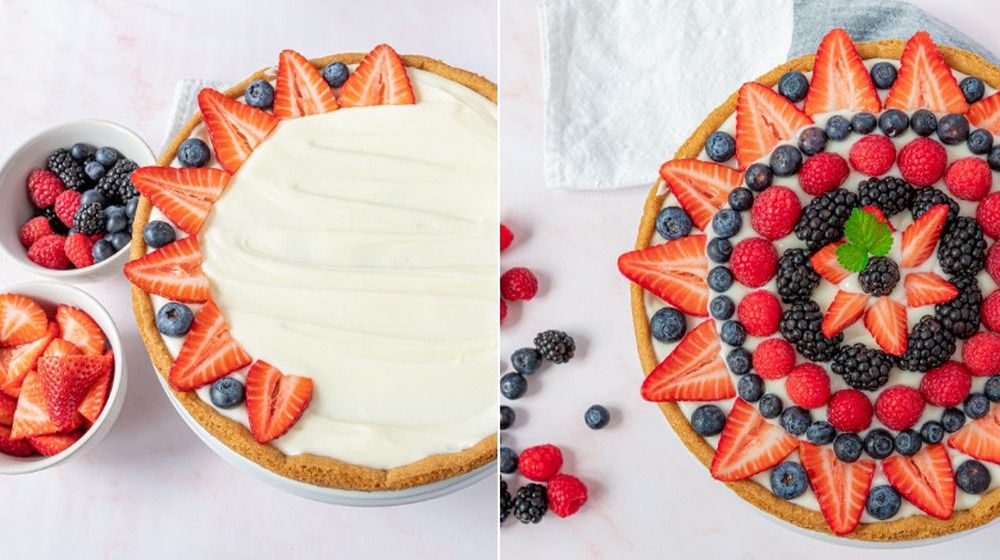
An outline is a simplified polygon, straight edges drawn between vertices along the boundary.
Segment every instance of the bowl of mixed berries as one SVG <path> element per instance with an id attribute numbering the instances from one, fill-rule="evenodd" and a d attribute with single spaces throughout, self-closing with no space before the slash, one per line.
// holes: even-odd
<path id="1" fill-rule="evenodd" d="M 131 241 L 131 226 L 139 196 L 131 182 L 131 173 L 139 167 L 154 164 L 154 154 L 143 140 L 126 128 L 108 121 L 86 120 L 64 124 L 45 131 L 24 143 L 0 169 L 0 223 L 8 225 L 0 230 L 0 249 L 12 260 L 32 272 L 55 278 L 81 277 L 112 270 L 123 264 Z"/>

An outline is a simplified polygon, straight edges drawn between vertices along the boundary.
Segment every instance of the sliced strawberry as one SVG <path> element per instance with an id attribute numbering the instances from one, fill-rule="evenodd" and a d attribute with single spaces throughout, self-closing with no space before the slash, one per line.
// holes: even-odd
<path id="1" fill-rule="evenodd" d="M 933 272 L 910 272 L 904 279 L 904 284 L 908 306 L 913 308 L 950 301 L 958 296 L 958 289 L 952 284 Z"/>
<path id="2" fill-rule="evenodd" d="M 712 476 L 721 481 L 731 481 L 742 480 L 777 465 L 796 448 L 798 440 L 786 432 L 779 426 L 766 420 L 754 407 L 741 399 L 736 398 L 718 442 L 717 449 L 710 469 Z"/>
<path id="3" fill-rule="evenodd" d="M 35 454 L 35 448 L 25 439 L 14 439 L 11 435 L 11 429 L 6 426 L 0 426 L 0 453 L 17 457 L 29 457 Z"/>
<path id="4" fill-rule="evenodd" d="M 0 295 L 0 347 L 13 347 L 37 340 L 46 334 L 49 322 L 44 310 L 34 301 L 30 298 L 19 294 L 8 293 Z"/>
<path id="5" fill-rule="evenodd" d="M 776 91 L 759 83 L 748 82 L 741 87 L 738 95 L 736 115 L 736 154 L 740 168 L 744 169 L 757 160 L 769 154 L 779 142 L 791 139 L 798 130 L 813 123 L 812 119 Z"/>
<path id="6" fill-rule="evenodd" d="M 345 82 L 341 90 L 339 104 L 343 107 L 414 104 L 415 97 L 403 63 L 398 54 L 388 45 L 382 44 L 375 47 L 362 61 Z"/>
<path id="7" fill-rule="evenodd" d="M 273 111 L 275 116 L 282 119 L 318 114 L 334 111 L 339 107 L 332 90 L 319 71 L 302 55 L 292 50 L 283 50 L 279 56 Z"/>
<path id="8" fill-rule="evenodd" d="M 181 391 L 190 391 L 210 383 L 251 363 L 251 358 L 232 337 L 228 327 L 220 311 L 213 301 L 209 301 L 197 312 L 187 337 L 169 373 L 170 385 Z"/>
<path id="9" fill-rule="evenodd" d="M 29 371 L 35 368 L 37 361 L 58 331 L 58 326 L 54 322 L 49 324 L 46 335 L 35 341 L 12 348 L 6 348 L 0 349 L 0 389 L 3 393 L 12 397 L 18 397 L 22 383 Z"/>
<path id="10" fill-rule="evenodd" d="M 804 112 L 809 115 L 845 110 L 857 112 L 862 111 L 877 114 L 881 108 L 880 99 L 868 71 L 849 36 L 844 30 L 838 28 L 830 31 L 824 38 L 818 48 L 814 64 L 812 77 L 807 95 L 804 101 Z"/>
<path id="11" fill-rule="evenodd" d="M 65 429 L 69 428 L 78 415 L 77 411 L 90 389 L 101 376 L 108 371 L 108 360 L 105 356 L 79 355 L 41 357 L 39 360 L 37 370 L 42 387 L 49 418 L 56 424 Z"/>
<path id="12" fill-rule="evenodd" d="M 902 233 L 902 257 L 898 267 L 916 267 L 923 263 L 933 254 L 939 238 L 946 222 L 949 208 L 945 203 L 933 206 L 907 227 Z"/>
<path id="13" fill-rule="evenodd" d="M 200 91 L 197 98 L 200 109 L 219 163 L 226 171 L 235 172 L 249 156 L 255 147 L 262 142 L 278 124 L 278 119 L 266 112 L 239 102 L 209 88 Z"/>
<path id="14" fill-rule="evenodd" d="M 251 366 L 246 375 L 246 403 L 251 432 L 259 443 L 267 443 L 286 433 L 297 421 L 308 406 L 312 396 L 313 383 L 310 378 L 296 375 L 285 375 L 276 368 L 261 360 L 257 360 Z"/>
<path id="15" fill-rule="evenodd" d="M 76 345 L 61 338 L 54 338 L 45 349 L 43 356 L 53 356 L 78 355 L 84 353 Z"/>
<path id="16" fill-rule="evenodd" d="M 887 479 L 906 499 L 931 516 L 944 520 L 949 518 L 953 512 L 955 499 L 955 481 L 950 458 L 944 444 L 926 445 L 912 457 L 907 457 L 897 453 L 883 460 L 882 469 Z"/>
<path id="17" fill-rule="evenodd" d="M 741 184 L 742 180 L 740 173 L 733 169 L 716 163 L 691 159 L 670 160 L 660 167 L 660 175 L 667 184 L 671 191 L 699 229 L 706 231 L 714 215 L 728 200 L 729 193 Z"/>
<path id="18" fill-rule="evenodd" d="M 196 236 L 189 236 L 169 244 L 125 265 L 124 272 L 127 278 L 134 284 L 145 291 L 176 301 L 188 303 L 198 303 L 207 301 L 210 296 L 209 281 L 201 269 L 202 257 Z"/>
<path id="19" fill-rule="evenodd" d="M 618 268 L 625 277 L 684 312 L 696 316 L 703 317 L 708 315 L 707 309 L 709 292 L 705 279 L 707 275 L 707 261 L 705 255 L 705 235 L 690 235 L 685 237 L 621 255 L 618 260 Z"/>
<path id="20" fill-rule="evenodd" d="M 220 169 L 204 167 L 200 168 L 142 167 L 133 172 L 131 179 L 136 189 L 150 200 L 153 205 L 182 230 L 192 235 L 197 234 L 214 202 L 221 196 L 231 177 L 230 173 Z"/>
<path id="21" fill-rule="evenodd" d="M 48 412 L 43 388 L 37 371 L 32 370 L 25 378 L 20 393 L 11 430 L 11 437 L 16 439 L 31 436 L 55 433 L 78 427 L 82 422 L 82 417 L 75 415 L 71 427 L 61 427 L 52 421 Z"/>
<path id="22" fill-rule="evenodd" d="M 986 129 L 995 135 L 1000 134 L 1000 92 L 991 95 L 971 105 L 967 117 L 970 123 L 975 127 Z"/>
<path id="23" fill-rule="evenodd" d="M 114 366 L 114 357 L 113 353 L 110 349 L 105 355 L 104 369 L 98 378 L 88 391 L 79 407 L 77 409 L 81 416 L 91 423 L 95 422 L 103 410 L 107 400 L 112 379 Z"/>
<path id="24" fill-rule="evenodd" d="M 969 107 L 954 76 L 926 31 L 918 31 L 907 41 L 900 59 L 900 67 L 897 78 L 892 87 L 885 102 L 885 109 L 894 108 L 909 111 L 921 108 L 925 108 L 937 113 L 967 113 Z"/>
<path id="25" fill-rule="evenodd" d="M 822 277 L 835 286 L 850 276 L 851 272 L 842 266 L 837 257 L 836 250 L 844 242 L 836 242 L 827 245 L 815 253 L 810 259 L 810 263 L 814 270 Z"/>
<path id="26" fill-rule="evenodd" d="M 889 228 L 891 232 L 895 232 L 896 230 L 892 223 L 878 206 L 872 205 L 867 205 L 861 208 L 863 211 L 867 212 L 875 217 L 879 223 L 883 223 Z"/>
<path id="27" fill-rule="evenodd" d="M 78 428 L 72 431 L 62 433 L 31 436 L 27 437 L 24 441 L 28 442 L 30 446 L 44 456 L 53 456 L 64 451 L 71 446 L 82 437 L 84 432 Z"/>
<path id="28" fill-rule="evenodd" d="M 674 349 L 645 379 L 641 388 L 641 395 L 646 400 L 656 402 L 684 400 L 689 401 L 712 401 L 732 398 L 737 394 L 731 377 L 720 355 L 721 348 L 714 322 L 707 319 L 689 332 Z"/>
<path id="29" fill-rule="evenodd" d="M 838 535 L 845 535 L 855 529 L 865 508 L 867 498 L 873 478 L 876 465 L 874 461 L 864 460 L 848 463 L 840 461 L 830 446 L 819 446 L 806 442 L 801 442 L 799 452 L 802 464 L 806 471 L 824 517 L 832 531 Z"/>
<path id="30" fill-rule="evenodd" d="M 830 305 L 823 319 L 821 328 L 824 335 L 830 339 L 855 322 L 863 315 L 869 299 L 869 294 L 839 290 Z"/>
<path id="31" fill-rule="evenodd" d="M 0 425 L 10 427 L 13 423 L 14 414 L 17 406 L 17 399 L 0 392 Z"/>
<path id="32" fill-rule="evenodd" d="M 864 322 L 866 328 L 872 335 L 878 345 L 887 353 L 896 356 L 900 356 L 906 351 L 908 344 L 907 328 L 908 329 L 906 308 L 900 303 L 888 296 L 883 296 L 876 299 L 874 304 L 868 310 L 865 315 Z"/>
<path id="33" fill-rule="evenodd" d="M 993 407 L 986 416 L 965 423 L 963 427 L 949 437 L 947 442 L 948 446 L 976 459 L 993 463 L 1000 464 L 1000 407 Z"/>
<path id="34" fill-rule="evenodd" d="M 101 327 L 83 310 L 62 304 L 57 307 L 55 318 L 61 333 L 61 337 L 81 350 L 84 354 L 95 355 L 102 355 L 105 349 L 106 339 Z"/>

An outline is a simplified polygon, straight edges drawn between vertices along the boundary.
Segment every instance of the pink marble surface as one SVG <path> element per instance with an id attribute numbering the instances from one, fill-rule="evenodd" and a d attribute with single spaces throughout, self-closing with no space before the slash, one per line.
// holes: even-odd
<path id="1" fill-rule="evenodd" d="M 507 558 L 723 558 L 774 559 L 805 557 L 813 559 L 860 558 L 983 558 L 994 551 L 1000 527 L 991 527 L 957 541 L 904 552 L 853 550 L 817 541 L 777 525 L 710 478 L 705 468 L 685 450 L 656 408 L 638 398 L 641 370 L 634 348 L 627 282 L 616 272 L 616 257 L 634 245 L 637 224 L 646 192 L 642 189 L 600 192 L 547 191 L 542 185 L 542 80 L 536 0 L 506 0 L 500 4 L 500 94 L 502 117 L 500 152 L 502 219 L 514 229 L 518 240 L 501 258 L 501 267 L 530 266 L 541 276 L 541 294 L 536 300 L 514 307 L 502 332 L 502 355 L 529 344 L 535 332 L 558 327 L 576 336 L 579 354 L 567 365 L 551 367 L 531 378 L 528 396 L 512 404 L 518 413 L 516 427 L 502 434 L 502 441 L 517 449 L 544 442 L 561 445 L 567 455 L 565 471 L 577 473 L 591 486 L 591 500 L 579 514 L 566 520 L 550 516 L 535 526 L 509 521 L 501 528 L 501 556 Z M 1000 11 L 997 2 L 919 0 L 914 2 L 944 21 L 960 28 L 994 52 L 1000 52 L 1000 40 L 991 22 Z M 604 431 L 590 431 L 583 422 L 584 411 L 592 403 L 604 403 L 616 418 Z M 651 183 L 658 170 L 650 169 Z M 608 68 L 609 80 L 616 69 Z"/>
<path id="2" fill-rule="evenodd" d="M 3 479 L 1 538 L 6 556 L 17 558 L 95 558 L 475 558 L 493 558 L 496 548 L 496 485 L 489 479 L 452 495 L 421 504 L 380 509 L 360 509 L 316 503 L 281 492 L 246 475 L 218 457 L 195 436 L 169 404 L 156 379 L 134 325 L 126 280 L 118 276 L 80 285 L 106 305 L 122 331 L 130 377 L 126 403 L 116 425 L 106 439 L 79 460 L 42 473 Z M 23 2 L 0 1 L 0 62 L 5 78 L 0 90 L 0 105 L 6 109 L 0 134 L 0 160 L 9 156 L 19 144 L 41 130 L 64 121 L 94 117 L 116 121 L 138 132 L 157 152 L 163 144 L 175 82 L 184 77 L 205 77 L 234 82 L 261 67 L 275 64 L 279 50 L 292 47 L 309 56 L 368 49 L 381 42 L 390 42 L 399 52 L 425 54 L 497 79 L 496 3 L 492 0 L 441 0 L 406 3 L 385 0 L 351 3 L 314 1 L 260 2 L 135 1 Z M 0 286 L 41 278 L 0 260 Z"/>

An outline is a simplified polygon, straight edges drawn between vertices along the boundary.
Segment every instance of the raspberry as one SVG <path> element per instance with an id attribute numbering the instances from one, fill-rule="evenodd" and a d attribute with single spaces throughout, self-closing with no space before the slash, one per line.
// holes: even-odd
<path id="1" fill-rule="evenodd" d="M 43 209 L 53 205 L 58 195 L 62 193 L 65 189 L 64 185 L 57 175 L 44 169 L 34 169 L 29 175 L 27 179 L 27 185 L 28 197 L 35 208 Z"/>
<path id="2" fill-rule="evenodd" d="M 512 242 L 514 238 L 513 232 L 504 224 L 502 222 L 500 225 L 500 251 L 502 252 L 509 247 Z"/>
<path id="3" fill-rule="evenodd" d="M 735 245 L 733 249 L 730 261 L 730 265 L 734 278 L 749 287 L 757 288 L 762 286 L 775 275 L 777 268 L 778 255 L 776 250 L 770 242 L 762 238 L 746 238 Z"/>
<path id="4" fill-rule="evenodd" d="M 757 196 L 750 211 L 752 228 L 765 238 L 772 240 L 780 239 L 791 233 L 801 214 L 801 204 L 798 198 L 792 190 L 781 186 L 772 186 Z"/>
<path id="5" fill-rule="evenodd" d="M 92 254 L 92 250 L 94 242 L 90 237 L 80 233 L 72 233 L 66 239 L 64 250 L 71 263 L 77 268 L 84 268 L 94 264 L 94 259 Z"/>
<path id="6" fill-rule="evenodd" d="M 949 165 L 945 173 L 944 180 L 948 188 L 955 197 L 964 200 L 979 201 L 989 193 L 992 185 L 992 174 L 988 164 L 985 160 L 975 157 L 967 157 L 958 160 Z"/>
<path id="7" fill-rule="evenodd" d="M 500 299 L 500 324 L 502 325 L 504 321 L 507 314 L 507 306 L 506 302 L 502 299 Z"/>
<path id="8" fill-rule="evenodd" d="M 500 278 L 500 286 L 501 296 L 507 301 L 530 300 L 535 296 L 538 290 L 538 284 L 537 279 L 533 273 L 527 268 L 521 267 L 515 267 L 504 272 Z"/>
<path id="9" fill-rule="evenodd" d="M 66 227 L 72 228 L 75 215 L 80 206 L 81 193 L 73 190 L 66 190 L 57 197 L 54 204 L 54 209 L 56 214 Z"/>
<path id="10" fill-rule="evenodd" d="M 19 233 L 19 239 L 22 245 L 27 249 L 36 241 L 40 238 L 46 235 L 51 235 L 54 233 L 49 223 L 48 219 L 43 216 L 38 216 L 30 220 L 23 225 Z"/>
<path id="11" fill-rule="evenodd" d="M 963 364 L 956 361 L 949 361 L 944 364 L 925 373 L 920 382 L 919 390 L 924 399 L 930 404 L 943 407 L 955 407 L 962 403 L 969 393 L 972 380 L 970 370 Z"/>
<path id="12" fill-rule="evenodd" d="M 768 336 L 777 332 L 782 313 L 781 305 L 776 297 L 772 293 L 762 290 L 758 290 L 747 295 L 738 305 L 737 312 L 739 319 L 743 324 L 748 334 L 756 336 Z"/>
<path id="13" fill-rule="evenodd" d="M 902 385 L 897 385 L 885 389 L 877 398 L 875 404 L 875 415 L 885 426 L 893 430 L 905 430 L 915 425 L 921 416 L 925 407 L 925 402 L 919 391 L 911 387 Z"/>
<path id="14" fill-rule="evenodd" d="M 545 482 L 557 474 L 563 463 L 562 453 L 559 448 L 551 444 L 544 444 L 527 448 L 521 452 L 518 458 L 518 468 L 524 477 L 537 482 Z"/>
<path id="15" fill-rule="evenodd" d="M 849 159 L 852 166 L 861 173 L 870 176 L 880 176 L 889 171 L 896 159 L 895 147 L 889 138 L 880 134 L 870 134 L 857 141 L 851 148 L 849 154 Z"/>
<path id="16" fill-rule="evenodd" d="M 65 237 L 59 235 L 51 234 L 40 238 L 32 244 L 27 253 L 28 259 L 37 264 L 46 268 L 59 270 L 70 268 L 70 262 L 66 255 L 64 248 L 65 241 Z"/>
<path id="17" fill-rule="evenodd" d="M 850 172 L 847 162 L 839 155 L 831 152 L 821 152 L 810 158 L 803 164 L 798 176 L 801 188 L 807 193 L 814 196 L 819 196 L 840 186 L 847 178 Z"/>
<path id="18" fill-rule="evenodd" d="M 976 212 L 976 218 L 986 235 L 994 239 L 1000 238 L 1000 192 L 989 194 L 979 202 Z"/>
<path id="19" fill-rule="evenodd" d="M 964 342 L 962 349 L 962 360 L 974 376 L 986 376 L 1000 373 L 1000 335 L 989 332 L 979 332 Z"/>
<path id="20" fill-rule="evenodd" d="M 575 513 L 587 501 L 588 493 L 586 485 L 576 477 L 568 474 L 557 474 L 548 481 L 547 488 L 547 493 L 549 509 L 558 516 L 565 518 Z"/>
<path id="21" fill-rule="evenodd" d="M 983 325 L 988 329 L 996 333 L 1000 333 L 1000 289 L 989 294 L 983 301 L 981 305 L 980 312 Z"/>
<path id="22" fill-rule="evenodd" d="M 796 358 L 794 349 L 786 340 L 779 338 L 772 338 L 761 342 L 753 352 L 752 359 L 753 368 L 759 376 L 765 379 L 778 379 L 784 377 L 790 373 L 795 365 Z"/>
<path id="23" fill-rule="evenodd" d="M 938 181 L 944 174 L 947 161 L 947 154 L 944 147 L 936 141 L 927 137 L 921 137 L 909 143 L 900 151 L 897 163 L 904 180 L 917 187 L 929 186 Z"/>
<path id="24" fill-rule="evenodd" d="M 794 368 L 789 375 L 785 382 L 786 391 L 790 399 L 797 405 L 806 409 L 812 409 L 820 407 L 826 404 L 830 397 L 830 378 L 826 371 L 819 365 L 812 363 L 805 363 Z"/>
<path id="25" fill-rule="evenodd" d="M 849 432 L 861 432 L 870 426 L 872 414 L 872 406 L 869 400 L 861 391 L 854 389 L 845 389 L 832 394 L 828 404 L 828 421 L 840 431 Z"/>

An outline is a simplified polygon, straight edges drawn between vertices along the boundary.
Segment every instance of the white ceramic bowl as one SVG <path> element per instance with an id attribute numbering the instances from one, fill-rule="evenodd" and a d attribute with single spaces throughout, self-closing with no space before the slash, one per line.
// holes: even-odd
<path id="1" fill-rule="evenodd" d="M 95 422 L 78 441 L 64 451 L 54 456 L 21 458 L 0 454 L 0 475 L 9 475 L 31 473 L 52 467 L 82 455 L 85 450 L 92 448 L 110 431 L 124 403 L 126 388 L 126 377 L 125 356 L 118 331 L 110 315 L 98 301 L 82 290 L 64 283 L 48 282 L 29 282 L 6 287 L 0 293 L 16 293 L 31 297 L 52 317 L 58 304 L 72 305 L 88 313 L 104 331 L 115 357 L 113 376 L 106 405 Z"/>
<path id="2" fill-rule="evenodd" d="M 54 270 L 36 265 L 27 258 L 27 251 L 21 244 L 18 236 L 20 228 L 32 215 L 32 208 L 26 192 L 26 179 L 33 169 L 45 167 L 49 155 L 58 148 L 68 148 L 79 142 L 95 147 L 110 146 L 140 166 L 155 165 L 155 156 L 147 144 L 131 130 L 111 122 L 99 120 L 82 120 L 63 124 L 47 130 L 30 139 L 18 148 L 0 169 L 0 249 L 12 261 L 34 273 L 56 279 L 81 279 L 96 278 L 121 269 L 128 253 L 128 245 L 113 256 L 92 266 L 80 269 Z"/>

